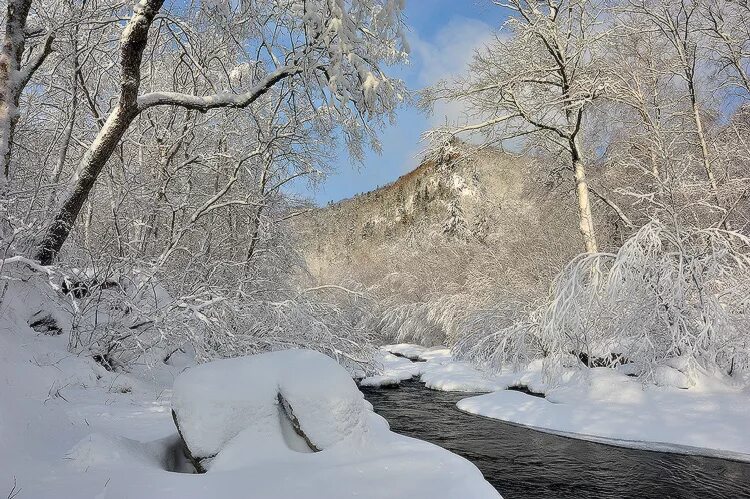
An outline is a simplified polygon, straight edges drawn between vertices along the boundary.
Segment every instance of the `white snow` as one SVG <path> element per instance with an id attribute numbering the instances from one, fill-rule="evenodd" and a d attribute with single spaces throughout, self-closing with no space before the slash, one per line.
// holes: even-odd
<path id="1" fill-rule="evenodd" d="M 418 345 L 405 343 L 397 344 L 386 345 L 382 347 L 382 349 L 393 354 L 400 355 L 407 358 L 411 360 L 415 360 L 419 359 L 419 355 L 423 353 L 427 350 L 427 347 L 422 346 Z"/>
<path id="2" fill-rule="evenodd" d="M 46 276 L 24 277 L 25 281 L 0 279 L 0 287 L 9 284 L 0 303 L 0 493 L 4 498 L 15 485 L 19 498 L 94 498 L 123 499 L 155 497 L 210 498 L 260 497 L 265 498 L 348 498 L 353 496 L 367 498 L 472 498 L 499 497 L 473 464 L 439 447 L 390 432 L 386 421 L 371 412 L 372 406 L 354 393 L 353 382 L 334 376 L 319 380 L 294 374 L 293 366 L 273 368 L 302 423 L 313 422 L 307 431 L 327 447 L 322 452 L 307 453 L 288 426 L 262 433 L 256 424 L 231 437 L 207 474 L 176 473 L 188 469 L 171 415 L 171 384 L 187 361 L 178 354 L 173 365 L 162 364 L 133 373 L 109 372 L 90 359 L 67 352 L 68 332 L 57 336 L 39 335 L 26 324 L 40 305 L 53 314 L 60 312 Z M 323 421 L 322 410 L 342 409 L 329 428 L 314 425 Z M 341 400 L 332 402 L 315 398 L 327 395 L 326 382 L 333 385 L 330 393 L 343 394 Z M 271 421 L 279 427 L 285 423 L 275 406 L 277 418 Z M 236 382 L 250 388 L 255 380 L 244 378 Z M 348 437 L 341 438 L 343 428 L 351 430 Z M 271 368 L 264 373 L 267 381 L 271 378 Z M 200 366 L 189 370 L 200 374 Z M 182 379 L 198 377 L 188 373 Z"/>
<path id="3" fill-rule="evenodd" d="M 402 380 L 394 376 L 382 375 L 373 375 L 360 380 L 360 386 L 371 387 L 389 387 L 398 386 Z"/>
<path id="4" fill-rule="evenodd" d="M 418 358 L 423 361 L 444 362 L 453 360 L 453 358 L 450 349 L 443 347 L 432 347 L 426 349 L 419 354 Z"/>
<path id="5" fill-rule="evenodd" d="M 375 366 L 383 373 L 365 378 L 360 381 L 360 385 L 365 386 L 389 386 L 396 385 L 403 381 L 407 380 L 419 375 L 421 372 L 421 363 L 411 361 L 407 358 L 397 356 L 390 353 L 384 349 L 380 349 L 375 356 Z"/>
<path id="6" fill-rule="evenodd" d="M 672 367 L 664 365 L 665 366 L 659 366 L 655 369 L 654 378 L 656 384 L 660 386 L 674 387 L 684 389 L 691 387 L 691 382 L 686 374 Z"/>
<path id="7" fill-rule="evenodd" d="M 428 388 L 443 391 L 476 392 L 492 392 L 506 387 L 501 381 L 492 376 L 485 374 L 466 362 L 448 360 L 444 357 L 435 356 L 432 360 L 427 361 L 422 369 L 421 380 Z"/>
<path id="8" fill-rule="evenodd" d="M 746 389 L 732 388 L 707 376 L 689 389 L 683 389 L 646 384 L 612 369 L 594 368 L 565 374 L 562 385 L 546 390 L 546 398 L 540 398 L 514 391 L 503 390 L 461 400 L 456 406 L 464 411 L 531 427 L 544 431 L 623 446 L 720 456 L 750 461 L 750 394 Z"/>
<path id="9" fill-rule="evenodd" d="M 128 438 L 98 433 L 93 433 L 76 444 L 65 457 L 70 460 L 73 467 L 82 473 L 91 468 L 97 468 L 117 470 L 122 468 L 169 469 L 175 470 L 180 469 L 187 471 L 189 469 L 186 460 L 180 459 L 179 463 L 175 462 L 177 458 L 181 458 L 179 450 L 181 442 L 178 435 L 174 435 L 150 442 L 144 443 Z"/>
<path id="10" fill-rule="evenodd" d="M 429 388 L 437 390 L 479 393 L 492 391 L 505 388 L 513 382 L 485 374 L 468 363 L 454 360 L 449 349 L 444 347 L 437 347 L 427 348 L 422 346 L 410 344 L 397 344 L 383 346 L 376 356 L 376 366 L 380 369 L 381 374 L 365 378 L 359 383 L 363 386 L 392 386 L 416 376 Z M 413 363 L 409 358 L 419 361 Z"/>

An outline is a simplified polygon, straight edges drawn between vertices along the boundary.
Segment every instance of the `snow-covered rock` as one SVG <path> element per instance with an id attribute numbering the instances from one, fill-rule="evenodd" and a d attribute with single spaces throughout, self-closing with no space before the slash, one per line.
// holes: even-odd
<path id="1" fill-rule="evenodd" d="M 422 361 L 447 362 L 453 360 L 452 354 L 449 348 L 443 347 L 433 347 L 426 349 L 419 354 L 418 359 Z"/>
<path id="2" fill-rule="evenodd" d="M 426 351 L 428 348 L 420 345 L 405 343 L 398 344 L 384 345 L 382 349 L 393 354 L 404 357 L 410 360 L 418 360 L 420 355 Z"/>
<path id="3" fill-rule="evenodd" d="M 380 374 L 367 377 L 360 381 L 360 386 L 394 386 L 399 385 L 401 381 L 407 380 L 419 375 L 422 367 L 424 363 L 418 362 L 413 362 L 403 356 L 398 356 L 391 353 L 384 349 L 382 349 L 375 353 L 374 363 Z"/>
<path id="4" fill-rule="evenodd" d="M 687 372 L 690 366 L 690 358 L 685 355 L 682 356 L 674 357 L 666 359 L 664 363 L 665 365 L 682 372 L 685 373 Z"/>
<path id="5" fill-rule="evenodd" d="M 188 449 L 196 460 L 215 457 L 228 443 L 242 432 L 276 433 L 280 444 L 286 441 L 280 420 L 288 419 L 313 450 L 322 450 L 350 436 L 363 434 L 367 428 L 362 395 L 347 372 L 334 361 L 323 354 L 308 350 L 288 350 L 212 362 L 188 369 L 175 380 L 172 407 L 177 425 Z"/>
<path id="6" fill-rule="evenodd" d="M 392 433 L 384 419 L 373 413 L 347 372 L 333 360 L 319 353 L 306 350 L 289 350 L 213 362 L 185 370 L 176 380 L 172 401 L 175 420 L 190 452 L 208 472 L 205 477 L 217 476 L 234 480 L 246 472 L 253 477 L 252 488 L 262 497 L 347 497 L 354 495 L 369 497 L 415 496 L 422 497 L 497 497 L 497 493 L 484 481 L 476 468 L 465 460 L 437 447 Z"/>
<path id="7" fill-rule="evenodd" d="M 400 379 L 397 377 L 386 375 L 374 375 L 365 378 L 360 381 L 360 386 L 367 387 L 397 387 L 403 379 Z"/>

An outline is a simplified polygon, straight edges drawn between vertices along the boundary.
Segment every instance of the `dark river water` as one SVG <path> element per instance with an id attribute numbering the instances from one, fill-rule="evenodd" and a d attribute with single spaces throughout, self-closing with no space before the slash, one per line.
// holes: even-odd
<path id="1" fill-rule="evenodd" d="M 461 412 L 454 406 L 457 401 L 470 395 L 429 390 L 416 381 L 409 381 L 394 389 L 360 388 L 377 412 L 388 420 L 393 431 L 434 443 L 468 459 L 480 469 L 486 478 L 506 499 L 539 498 L 750 498 L 750 464 L 712 458 L 620 448 L 552 435 Z"/>

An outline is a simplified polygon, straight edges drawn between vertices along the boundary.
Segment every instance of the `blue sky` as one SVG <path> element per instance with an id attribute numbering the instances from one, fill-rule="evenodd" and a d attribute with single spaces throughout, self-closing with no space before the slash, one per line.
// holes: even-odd
<path id="1" fill-rule="evenodd" d="M 492 33 L 502 22 L 502 9 L 492 5 L 489 0 L 406 0 L 406 21 L 409 26 L 408 38 L 411 49 L 409 65 L 396 71 L 395 75 L 404 80 L 411 90 L 420 89 L 454 73 L 460 72 L 468 61 L 474 48 L 488 40 Z M 413 108 L 403 108 L 398 112 L 396 124 L 384 130 L 381 135 L 382 151 L 380 155 L 368 151 L 363 165 L 359 166 L 351 161 L 343 148 L 335 164 L 335 172 L 314 190 L 302 183 L 291 189 L 296 193 L 313 199 L 319 204 L 336 201 L 385 185 L 417 166 L 422 146 L 419 141 L 421 134 L 433 125 L 442 123 L 459 112 L 455 107 L 445 106 L 437 109 L 433 116 L 427 116 Z"/>

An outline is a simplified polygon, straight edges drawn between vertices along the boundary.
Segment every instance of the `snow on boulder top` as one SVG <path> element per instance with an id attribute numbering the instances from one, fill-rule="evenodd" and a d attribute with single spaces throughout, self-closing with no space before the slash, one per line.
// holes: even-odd
<path id="1" fill-rule="evenodd" d="M 348 373 L 333 360 L 318 352 L 307 350 L 287 350 L 211 362 L 187 369 L 175 380 L 172 404 L 175 421 L 190 452 L 197 459 L 210 458 L 216 455 L 228 442 L 245 429 L 253 427 L 263 431 L 278 428 L 280 404 L 286 405 L 285 410 L 314 450 L 322 450 L 348 437 L 366 432 L 367 419 L 363 397 Z"/>

